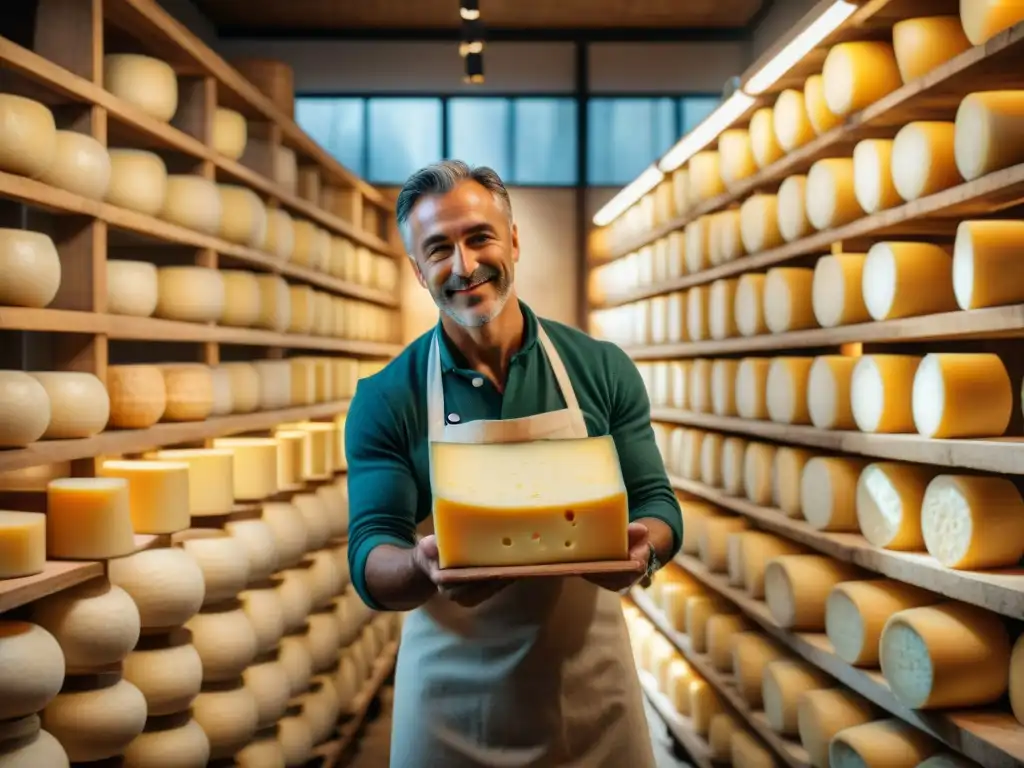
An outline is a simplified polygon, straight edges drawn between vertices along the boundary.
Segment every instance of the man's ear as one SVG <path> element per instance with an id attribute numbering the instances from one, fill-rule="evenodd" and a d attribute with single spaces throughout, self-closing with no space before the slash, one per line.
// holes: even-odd
<path id="1" fill-rule="evenodd" d="M 518 231 L 518 226 L 514 221 L 511 225 L 510 231 L 512 250 L 512 259 L 513 263 L 517 263 L 519 259 L 520 253 Z"/>

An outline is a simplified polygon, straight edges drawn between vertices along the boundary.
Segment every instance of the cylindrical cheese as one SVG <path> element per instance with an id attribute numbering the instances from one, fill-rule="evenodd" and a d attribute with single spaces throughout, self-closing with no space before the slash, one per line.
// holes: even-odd
<path id="1" fill-rule="evenodd" d="M 819 257 L 815 265 L 812 290 L 812 304 L 815 318 L 822 327 L 827 328 L 856 323 L 866 322 L 871 319 L 864 302 L 862 287 L 862 275 L 866 254 L 844 253 Z"/>
<path id="2" fill-rule="evenodd" d="M 730 714 L 723 712 L 715 715 L 711 720 L 708 731 L 708 737 L 709 753 L 712 760 L 717 761 L 727 761 L 731 759 L 731 750 L 732 736 L 742 730 L 738 721 Z"/>
<path id="3" fill-rule="evenodd" d="M 772 466 L 774 462 L 775 446 L 767 443 L 749 442 L 744 457 L 744 492 L 747 498 L 754 503 L 763 506 L 770 504 L 772 488 Z"/>
<path id="4" fill-rule="evenodd" d="M 61 264 L 55 245 L 47 234 L 18 229 L 0 229 L 0 273 L 4 278 L 0 283 L 0 305 L 44 308 L 55 298 L 61 282 Z"/>
<path id="5" fill-rule="evenodd" d="M 762 599 L 764 595 L 764 575 L 768 562 L 781 555 L 800 554 L 805 551 L 804 547 L 781 537 L 761 531 L 748 531 L 740 534 L 740 558 L 742 566 L 742 584 L 746 592 L 754 599 Z"/>
<path id="6" fill-rule="evenodd" d="M 47 555 L 56 559 L 87 560 L 107 559 L 126 555 L 134 551 L 135 546 L 130 512 L 128 482 L 120 478 L 63 478 L 50 481 L 47 486 Z"/>
<path id="7" fill-rule="evenodd" d="M 723 279 L 712 282 L 708 294 L 708 329 L 710 337 L 715 340 L 722 340 L 737 335 L 736 316 L 735 306 L 738 281 L 734 279 Z"/>
<path id="8" fill-rule="evenodd" d="M 739 360 L 722 358 L 714 360 L 711 366 L 711 389 L 712 409 L 715 414 L 721 416 L 736 416 L 735 382 L 739 364 Z"/>
<path id="9" fill-rule="evenodd" d="M 734 301 L 735 326 L 740 335 L 748 337 L 764 333 L 768 330 L 765 320 L 763 306 L 765 275 L 757 273 L 748 273 L 740 276 L 736 282 L 736 289 Z"/>
<path id="10" fill-rule="evenodd" d="M 770 420 L 777 423 L 806 425 L 811 423 L 808 405 L 808 388 L 810 371 L 815 359 L 808 357 L 779 357 L 772 359 L 767 378 L 766 391 L 767 412 Z"/>
<path id="11" fill-rule="evenodd" d="M 916 372 L 913 387 L 913 417 L 918 433 L 925 437 L 942 439 L 955 438 L 996 437 L 1003 435 L 1009 425 L 1013 409 L 1013 390 L 1007 370 L 998 355 L 984 353 L 932 353 L 925 356 Z"/>
<path id="12" fill-rule="evenodd" d="M 972 181 L 990 173 L 1024 162 L 1024 142 L 1020 136 L 1024 126 L 1024 90 L 1009 91 L 989 91 L 970 94 L 963 99 L 957 112 L 955 126 L 955 155 L 956 167 L 963 178 Z"/>
<path id="13" fill-rule="evenodd" d="M 277 482 L 278 442 L 272 438 L 218 438 L 213 441 L 213 448 L 230 450 L 233 454 L 233 477 L 234 499 L 240 501 L 261 501 L 275 494 L 278 489 Z"/>
<path id="14" fill-rule="evenodd" d="M 776 768 L 777 764 L 772 752 L 757 739 L 749 733 L 741 729 L 732 733 L 730 740 L 730 755 L 731 765 L 747 768 Z"/>
<path id="15" fill-rule="evenodd" d="M 795 175 L 784 179 L 778 190 L 777 201 L 778 228 L 784 242 L 792 242 L 806 236 L 810 235 L 813 231 L 807 212 L 806 196 L 807 186 L 807 176 L 801 175 Z"/>
<path id="16" fill-rule="evenodd" d="M 891 241 L 875 243 L 869 250 L 862 269 L 862 292 L 865 305 L 872 318 L 880 321 L 956 310 L 957 299 L 954 295 L 954 261 L 946 251 L 934 244 Z"/>
<path id="17" fill-rule="evenodd" d="M 221 212 L 218 235 L 231 242 L 255 248 L 260 246 L 265 241 L 267 224 L 266 209 L 261 199 L 248 187 L 236 185 L 218 184 L 217 188 L 220 200 Z"/>
<path id="18" fill-rule="evenodd" d="M 815 454 L 808 450 L 791 446 L 779 446 L 775 453 L 772 472 L 772 503 L 790 517 L 797 518 L 802 517 L 801 502 L 801 482 L 803 470 L 806 464 Z"/>
<path id="19" fill-rule="evenodd" d="M 784 152 L 788 153 L 809 142 L 816 136 L 805 107 L 804 95 L 800 90 L 786 89 L 781 92 L 777 98 L 773 110 L 773 126 L 778 143 Z"/>
<path id="20" fill-rule="evenodd" d="M 238 160 L 244 154 L 248 135 L 246 118 L 239 112 L 218 106 L 214 113 L 212 136 L 213 148 L 218 152 L 233 160 Z"/>
<path id="21" fill-rule="evenodd" d="M 827 598 L 833 587 L 840 582 L 857 579 L 861 574 L 855 566 L 820 555 L 803 554 L 781 556 L 769 562 L 765 572 L 765 599 L 774 620 L 785 629 L 822 632 L 825 627 L 825 612 Z"/>
<path id="22" fill-rule="evenodd" d="M 159 291 L 158 271 L 156 265 L 146 262 L 108 259 L 106 263 L 107 273 L 107 313 L 118 314 L 145 317 L 153 315 L 158 303 Z"/>
<path id="23" fill-rule="evenodd" d="M 0 170 L 36 179 L 53 163 L 56 151 L 56 127 L 54 117 L 49 107 L 35 100 L 12 94 L 0 94 Z"/>
<path id="24" fill-rule="evenodd" d="M 110 158 L 104 145 L 91 136 L 71 130 L 57 130 L 56 135 L 56 147 L 52 163 L 38 176 L 40 181 L 84 197 L 99 200 L 103 198 L 109 186 L 111 174 Z"/>
<path id="25" fill-rule="evenodd" d="M 225 290 L 223 278 L 218 270 L 202 267 L 162 267 L 158 270 L 159 288 L 159 296 L 155 314 L 159 317 L 169 319 L 203 323 L 218 321 L 223 314 L 225 301 Z"/>
<path id="26" fill-rule="evenodd" d="M 707 620 L 712 616 L 718 614 L 736 613 L 736 609 L 721 597 L 710 595 L 696 595 L 687 599 L 686 608 L 686 631 L 695 652 L 705 654 L 707 650 L 706 633 Z"/>
<path id="27" fill-rule="evenodd" d="M 162 366 L 167 402 L 162 418 L 163 421 L 203 421 L 209 416 L 213 408 L 214 393 L 213 388 L 213 377 L 209 367 L 201 364 L 174 364 Z"/>
<path id="28" fill-rule="evenodd" d="M 700 534 L 698 545 L 700 559 L 710 572 L 727 572 L 727 538 L 729 534 L 746 529 L 749 525 L 746 518 L 738 516 L 722 516 L 709 518 L 704 521 Z"/>
<path id="29" fill-rule="evenodd" d="M 764 169 L 782 157 L 784 152 L 777 139 L 774 124 L 774 113 L 771 107 L 758 108 L 752 116 L 749 128 L 751 139 L 751 148 L 756 163 L 760 169 Z"/>
<path id="30" fill-rule="evenodd" d="M 874 718 L 874 709 L 869 702 L 851 691 L 838 688 L 826 688 L 804 692 L 800 697 L 797 706 L 797 726 L 801 744 L 807 750 L 809 763 L 814 768 L 830 768 L 829 755 L 829 744 L 836 734 L 847 728 L 869 722 Z"/>
<path id="31" fill-rule="evenodd" d="M 266 236 L 261 249 L 281 259 L 290 259 L 293 253 L 295 237 L 293 219 L 285 210 L 278 208 L 268 208 L 267 213 L 267 221 Z"/>
<path id="32" fill-rule="evenodd" d="M 43 435 L 44 439 L 67 439 L 88 438 L 100 432 L 108 423 L 110 408 L 109 396 L 102 382 L 94 374 L 75 372 L 34 372 L 29 374 L 43 387 L 49 399 L 49 423 Z"/>
<path id="33" fill-rule="evenodd" d="M 745 200 L 740 207 L 740 234 L 744 251 L 751 254 L 781 246 L 784 242 L 779 226 L 778 197 L 774 195 L 762 194 L 755 194 Z"/>
<path id="34" fill-rule="evenodd" d="M 836 429 L 847 430 L 855 428 L 850 395 L 853 370 L 857 362 L 857 358 L 841 355 L 828 355 L 815 358 L 809 373 L 807 389 L 808 408 L 811 424 L 820 429 Z"/>
<path id="35" fill-rule="evenodd" d="M 65 676 L 65 664 L 62 650 L 56 639 L 42 627 L 23 621 L 0 620 L 0 681 L 3 685 L 4 694 L 0 699 L 0 721 L 24 717 L 40 711 L 49 704 L 62 688 Z"/>
<path id="36" fill-rule="evenodd" d="M 844 117 L 868 106 L 901 86 L 902 82 L 893 49 L 889 43 L 880 41 L 855 41 L 840 43 L 830 49 L 823 66 L 824 91 L 826 103 L 831 112 Z"/>
<path id="37" fill-rule="evenodd" d="M 705 736 L 709 733 L 711 720 L 723 710 L 723 705 L 718 695 L 706 681 L 698 679 L 690 682 L 690 714 L 694 730 L 698 735 Z"/>
<path id="38" fill-rule="evenodd" d="M 166 534 L 178 532 L 188 527 L 190 522 L 189 503 L 189 466 L 183 462 L 162 462 L 123 460 L 106 460 L 98 470 L 98 474 L 103 477 L 122 478 L 128 482 L 129 504 L 133 528 L 136 533 L 151 534 Z"/>
<path id="39" fill-rule="evenodd" d="M 967 37 L 973 45 L 981 45 L 1003 31 L 1024 20 L 1024 8 L 1015 0 L 960 0 L 960 19 Z"/>
<path id="40" fill-rule="evenodd" d="M 829 158 L 817 161 L 808 172 L 806 186 L 806 199 L 807 217 L 812 226 L 819 231 L 838 227 L 860 218 L 863 214 L 854 190 L 854 163 L 852 158 Z"/>
<path id="41" fill-rule="evenodd" d="M 728 188 L 736 182 L 754 175 L 757 171 L 757 165 L 753 154 L 750 135 L 748 131 L 743 129 L 729 129 L 722 132 L 718 138 L 718 147 L 720 158 L 720 169 L 722 180 Z"/>
<path id="42" fill-rule="evenodd" d="M 709 227 L 710 219 L 706 216 L 702 216 L 688 223 L 685 228 L 685 260 L 687 272 L 691 274 L 707 269 L 710 265 L 709 242 Z"/>
<path id="43" fill-rule="evenodd" d="M 913 380 L 922 358 L 911 355 L 867 355 L 859 358 L 853 372 L 851 391 L 853 416 L 860 431 L 871 433 L 914 433 L 912 400 Z"/>
<path id="44" fill-rule="evenodd" d="M 136 54 L 108 54 L 103 57 L 103 86 L 111 93 L 138 108 L 150 116 L 162 121 L 169 121 L 175 115 L 178 105 L 178 88 L 177 77 L 172 67 L 159 59 Z"/>
<path id="45" fill-rule="evenodd" d="M 193 557 L 178 548 L 159 548 L 139 552 L 129 557 L 113 559 L 108 564 L 109 580 L 130 594 L 139 611 L 143 635 L 181 627 L 198 611 L 203 601 L 205 590 L 203 573 Z"/>
<path id="46" fill-rule="evenodd" d="M 871 214 L 900 205 L 903 201 L 896 189 L 893 180 L 893 163 L 894 141 L 887 139 L 867 139 L 860 142 L 855 146 L 853 155 L 854 169 L 854 191 L 858 204 L 866 213 Z"/>
<path id="47" fill-rule="evenodd" d="M 131 149 L 112 148 L 108 150 L 111 167 L 110 180 L 105 197 L 106 201 L 114 205 L 138 211 L 154 217 L 162 210 L 167 192 L 167 168 L 162 158 L 153 152 Z"/>
<path id="48" fill-rule="evenodd" d="M 697 413 L 707 413 L 712 411 L 712 360 L 700 358 L 691 362 L 690 370 L 689 389 L 690 410 Z"/>
<path id="49" fill-rule="evenodd" d="M 755 631 L 746 631 L 734 635 L 732 650 L 732 669 L 737 690 L 745 702 L 754 710 L 761 709 L 763 704 L 763 680 L 765 667 L 774 660 L 785 658 L 786 652 L 765 634 Z"/>
<path id="50" fill-rule="evenodd" d="M 742 418 L 763 420 L 768 418 L 767 399 L 767 379 L 772 362 L 772 358 L 742 358 L 736 373 L 736 397 L 737 411 Z"/>
<path id="51" fill-rule="evenodd" d="M 858 530 L 856 507 L 856 490 L 859 477 L 866 461 L 851 457 L 817 456 L 808 461 L 804 467 L 801 479 L 801 506 L 804 517 L 814 529 L 826 531 L 849 532 Z"/>
<path id="52" fill-rule="evenodd" d="M 217 232 L 221 218 L 221 203 L 216 184 L 212 181 L 191 174 L 170 174 L 167 179 L 167 191 L 159 217 L 166 221 L 207 234 L 213 235 Z"/>
<path id="53" fill-rule="evenodd" d="M 254 326 L 259 319 L 261 310 L 260 303 L 261 291 L 256 275 L 252 272 L 241 270 L 219 270 L 224 286 L 224 299 L 222 313 L 218 321 L 225 325 L 244 327 Z"/>
<path id="54" fill-rule="evenodd" d="M 700 462 L 700 481 L 709 487 L 720 487 L 722 483 L 721 448 L 723 440 L 723 435 L 716 433 L 707 433 L 701 443 Z"/>
<path id="55" fill-rule="evenodd" d="M 954 151 L 954 125 L 950 122 L 912 122 L 901 129 L 895 136 L 892 153 L 892 165 L 893 183 L 899 195 L 906 201 L 912 201 L 938 192 L 961 183 L 961 178 L 956 166 Z"/>
<path id="56" fill-rule="evenodd" d="M 873 768 L 878 765 L 887 768 L 917 768 L 923 760 L 941 749 L 941 745 L 923 732 L 897 719 L 873 721 L 845 728 L 836 734 L 829 746 L 829 765 L 835 768 Z"/>
<path id="57" fill-rule="evenodd" d="M 742 438 L 734 436 L 729 436 L 722 443 L 721 463 L 722 479 L 722 490 L 727 494 L 733 496 L 739 496 L 743 494 L 744 472 L 744 464 L 747 442 Z"/>
<path id="58" fill-rule="evenodd" d="M 810 123 L 815 133 L 821 135 L 836 127 L 842 123 L 842 118 L 836 115 L 830 110 L 826 101 L 824 91 L 825 85 L 823 76 L 818 74 L 808 77 L 805 82 L 803 96 L 805 109 Z"/>
<path id="59" fill-rule="evenodd" d="M 891 550 L 922 551 L 925 546 L 921 526 L 921 509 L 927 485 L 938 474 L 931 468 L 897 462 L 875 462 L 864 468 L 858 480 L 856 499 L 858 526 L 865 539 L 874 546 Z"/>
<path id="60" fill-rule="evenodd" d="M 124 429 L 145 429 L 157 423 L 163 415 L 167 404 L 166 390 L 163 372 L 159 367 L 150 365 L 112 365 L 107 368 L 107 380 L 106 386 L 110 402 L 109 426 Z"/>
<path id="61" fill-rule="evenodd" d="M 772 333 L 782 333 L 797 330 L 816 327 L 817 323 L 814 315 L 813 304 L 813 292 L 814 270 L 808 268 L 790 267 L 777 267 L 768 270 L 764 283 L 763 308 L 765 323 Z"/>
<path id="62" fill-rule="evenodd" d="M 958 227 L 952 262 L 952 285 L 956 302 L 961 309 L 975 309 L 1024 302 L 1024 270 L 1020 269 L 1020 253 L 1024 243 L 1024 221 L 991 221 L 962 221 Z"/>
<path id="63" fill-rule="evenodd" d="M 227 514 L 233 506 L 233 452 L 226 450 L 204 449 L 174 449 L 157 451 L 146 455 L 146 458 L 161 461 L 183 462 L 189 465 L 189 495 L 190 513 L 192 517 L 207 517 Z"/>
<path id="64" fill-rule="evenodd" d="M 959 18 L 954 15 L 905 19 L 894 24 L 892 29 L 894 50 L 902 81 L 907 84 L 972 47 Z"/>
<path id="65" fill-rule="evenodd" d="M 46 518 L 43 514 L 27 512 L 0 510 L 0 580 L 31 576 L 43 572 L 46 564 Z"/>
<path id="66" fill-rule="evenodd" d="M 831 678 L 802 660 L 792 659 L 780 659 L 770 662 L 765 666 L 762 691 L 765 715 L 769 725 L 775 732 L 788 737 L 792 737 L 798 735 L 798 704 L 803 694 L 812 691 L 829 688 Z"/>
<path id="67" fill-rule="evenodd" d="M 720 172 L 720 156 L 718 152 L 705 150 L 694 154 L 688 162 L 688 190 L 689 202 L 695 205 L 721 194 L 726 191 Z"/>

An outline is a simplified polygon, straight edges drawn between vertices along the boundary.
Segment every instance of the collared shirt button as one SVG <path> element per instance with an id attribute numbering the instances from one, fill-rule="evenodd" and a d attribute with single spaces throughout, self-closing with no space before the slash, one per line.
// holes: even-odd
<path id="1" fill-rule="evenodd" d="M 484 382 L 483 378 L 478 377 L 472 379 L 472 385 L 478 388 L 483 386 Z"/>
<path id="2" fill-rule="evenodd" d="M 450 423 L 458 423 L 460 420 L 460 416 L 456 413 L 449 413 L 448 419 Z"/>

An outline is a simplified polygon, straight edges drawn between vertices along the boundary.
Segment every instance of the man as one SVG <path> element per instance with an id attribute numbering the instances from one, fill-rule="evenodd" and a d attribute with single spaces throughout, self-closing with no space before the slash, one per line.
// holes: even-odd
<path id="1" fill-rule="evenodd" d="M 350 516 L 349 559 L 353 586 L 373 609 L 407 611 L 397 670 L 391 768 L 654 768 L 650 742 L 618 593 L 636 581 L 638 575 L 527 579 L 446 587 L 438 586 L 437 546 L 432 531 L 429 441 L 499 442 L 510 418 L 532 439 L 569 439 L 612 434 L 618 451 L 630 503 L 629 553 L 649 574 L 678 551 L 683 531 L 679 508 L 666 476 L 649 421 L 649 403 L 639 374 L 623 351 L 559 323 L 540 319 L 515 295 L 514 272 L 521 254 L 507 189 L 494 171 L 450 160 L 424 168 L 409 178 L 397 199 L 397 218 L 417 276 L 441 311 L 439 326 L 418 338 L 379 374 L 361 381 L 346 421 Z"/>

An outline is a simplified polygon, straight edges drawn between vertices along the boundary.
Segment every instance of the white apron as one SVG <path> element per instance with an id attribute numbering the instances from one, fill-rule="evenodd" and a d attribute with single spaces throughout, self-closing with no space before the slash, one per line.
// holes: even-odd
<path id="1" fill-rule="evenodd" d="M 390 768 L 654 768 L 655 764 L 639 686 L 618 595 L 577 577 L 528 579 L 512 584 L 478 607 L 464 608 L 439 595 L 406 616 L 397 666 Z M 427 397 L 430 441 L 485 443 L 587 438 L 585 421 L 563 363 L 540 324 L 537 338 L 546 354 L 567 405 L 566 409 L 518 419 L 475 421 L 446 425 L 437 330 L 432 340 L 428 365 Z M 420 525 L 420 536 L 432 533 L 432 518 Z"/>

